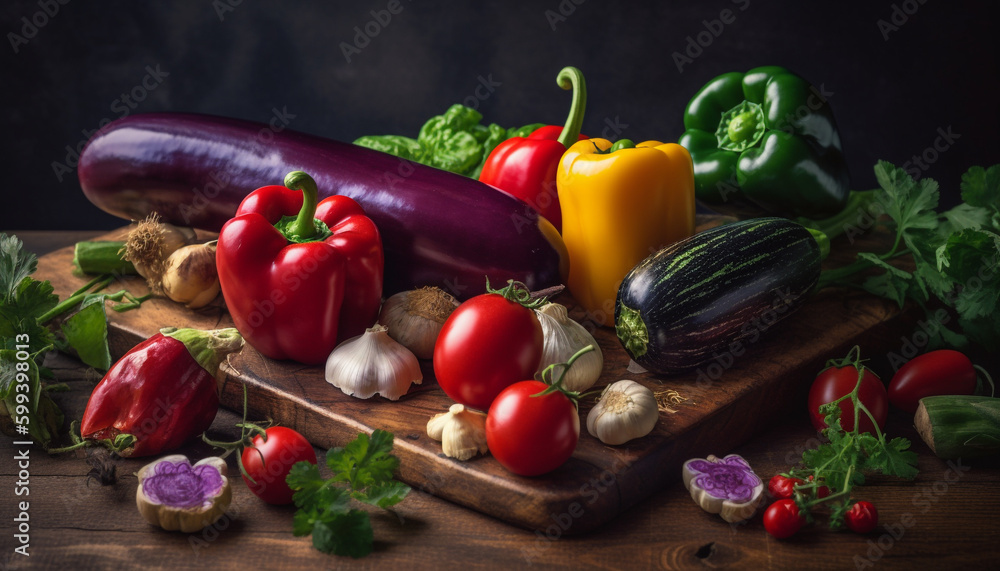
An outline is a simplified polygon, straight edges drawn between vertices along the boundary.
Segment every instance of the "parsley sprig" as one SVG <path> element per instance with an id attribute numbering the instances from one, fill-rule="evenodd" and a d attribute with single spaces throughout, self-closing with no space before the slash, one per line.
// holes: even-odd
<path id="1" fill-rule="evenodd" d="M 373 544 L 373 535 L 368 512 L 351 507 L 351 499 L 384 509 L 390 508 L 404 499 L 410 490 L 409 486 L 393 479 L 393 473 L 398 467 L 399 459 L 391 454 L 394 438 L 391 433 L 376 429 L 370 437 L 363 433 L 344 447 L 330 449 L 326 456 L 326 465 L 334 475 L 323 479 L 317 466 L 306 461 L 295 464 L 285 480 L 294 491 L 293 500 L 298 509 L 295 513 L 293 523 L 295 536 L 312 535 L 313 545 L 322 552 L 359 558 L 370 554 Z"/>
<path id="2" fill-rule="evenodd" d="M 831 529 L 839 529 L 843 524 L 844 516 L 855 502 L 851 495 L 854 487 L 865 483 L 867 474 L 880 474 L 912 480 L 917 474 L 917 454 L 909 449 L 911 443 L 906 438 L 898 437 L 888 440 L 880 429 L 871 412 L 860 399 L 859 395 L 865 370 L 859 347 L 855 346 L 844 359 L 830 360 L 826 367 L 853 367 L 858 373 L 857 383 L 851 392 L 830 403 L 821 406 L 819 410 L 824 415 L 827 428 L 822 431 L 828 442 L 803 452 L 800 466 L 789 471 L 785 476 L 806 482 L 795 487 L 794 500 L 807 521 L 813 521 L 812 511 L 821 506 L 830 508 L 829 522 Z M 840 422 L 841 402 L 851 400 L 854 419 L 853 430 L 845 433 Z M 860 431 L 860 421 L 862 415 L 870 417 L 875 434 Z M 819 489 L 826 485 L 830 491 L 829 495 L 820 498 Z"/>
<path id="3" fill-rule="evenodd" d="M 895 237 L 891 249 L 881 253 L 861 252 L 853 264 L 824 272 L 818 287 L 835 286 L 859 287 L 871 293 L 894 301 L 902 307 L 907 300 L 912 300 L 925 309 L 938 327 L 929 332 L 932 346 L 966 347 L 972 342 L 988 348 L 1000 345 L 1000 321 L 993 318 L 1000 295 L 1000 165 L 971 168 L 963 175 L 960 186 L 964 203 L 946 211 L 938 213 L 939 185 L 932 179 L 926 178 L 916 181 L 902 169 L 881 160 L 874 169 L 880 187 L 867 207 L 869 211 L 858 216 L 873 215 L 878 225 L 887 225 Z M 952 329 L 931 315 L 930 304 L 935 299 L 957 314 L 958 330 Z M 913 262 L 914 271 L 905 271 L 890 262 L 895 259 L 907 257 Z M 859 227 L 845 227 L 848 236 L 859 233 Z"/>
<path id="4" fill-rule="evenodd" d="M 136 308 L 146 298 L 135 298 L 125 290 L 114 293 L 96 293 L 113 283 L 113 276 L 105 275 L 95 278 L 61 302 L 50 283 L 32 278 L 38 264 L 37 256 L 23 249 L 23 243 L 15 236 L 0 234 L 0 429 L 10 435 L 15 435 L 15 427 L 10 411 L 17 410 L 18 373 L 24 373 L 21 382 L 27 383 L 30 406 L 27 415 L 17 415 L 19 420 L 27 419 L 29 434 L 34 441 L 47 448 L 55 439 L 64 419 L 63 414 L 48 393 L 67 389 L 66 385 L 48 385 L 41 378 L 51 378 L 51 373 L 42 366 L 45 355 L 54 348 L 75 353 L 86 364 L 100 370 L 107 370 L 112 364 L 107 339 L 108 328 L 105 301 L 120 302 L 113 309 L 120 311 Z M 27 351 L 31 361 L 26 370 L 17 370 L 18 363 L 25 361 L 17 358 L 19 350 Z M 67 315 L 57 327 L 55 321 Z"/>

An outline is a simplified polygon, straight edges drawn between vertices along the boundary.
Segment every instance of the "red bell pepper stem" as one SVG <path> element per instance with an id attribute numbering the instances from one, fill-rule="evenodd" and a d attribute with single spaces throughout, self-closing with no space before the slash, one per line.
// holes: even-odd
<path id="1" fill-rule="evenodd" d="M 315 222 L 315 216 L 318 200 L 318 188 L 313 178 L 303 171 L 294 171 L 287 174 L 284 180 L 284 184 L 287 188 L 301 191 L 303 195 L 303 204 L 294 222 L 288 226 L 288 233 L 295 237 L 295 241 L 310 241 L 319 231 Z"/>
<path id="2" fill-rule="evenodd" d="M 587 96 L 586 91 L 586 84 L 582 72 L 575 67 L 567 66 L 560 71 L 557 77 L 557 82 L 560 87 L 565 90 L 573 89 L 573 95 L 569 114 L 558 140 L 563 146 L 567 148 L 577 141 L 582 127 Z"/>

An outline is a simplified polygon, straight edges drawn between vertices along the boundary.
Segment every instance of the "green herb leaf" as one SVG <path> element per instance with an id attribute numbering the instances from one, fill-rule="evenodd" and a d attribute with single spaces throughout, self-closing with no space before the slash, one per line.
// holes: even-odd
<path id="1" fill-rule="evenodd" d="M 316 522 L 312 531 L 314 547 L 325 553 L 356 558 L 364 557 L 371 553 L 374 541 L 373 533 L 368 513 L 360 510 L 351 510 L 350 512 L 332 518 L 322 519 Z"/>
<path id="2" fill-rule="evenodd" d="M 327 450 L 326 462 L 333 474 L 330 479 L 323 479 L 317 466 L 307 462 L 300 462 L 294 465 L 285 480 L 294 491 L 293 500 L 298 508 L 293 521 L 293 532 L 298 536 L 312 534 L 314 547 L 326 553 L 361 557 L 370 553 L 373 545 L 373 534 L 367 512 L 350 508 L 350 498 L 385 509 L 402 501 L 410 490 L 409 486 L 393 480 L 393 472 L 398 466 L 398 459 L 392 455 L 393 434 L 376 429 L 370 437 L 363 433 L 344 447 Z"/>
<path id="3" fill-rule="evenodd" d="M 875 169 L 876 178 L 889 200 L 880 200 L 886 208 L 886 212 L 895 222 L 900 234 L 912 229 L 933 229 L 937 227 L 937 217 L 934 211 L 938 204 L 939 198 L 938 183 L 932 179 L 924 178 L 917 182 L 903 170 L 886 161 L 879 161 Z"/>
<path id="4" fill-rule="evenodd" d="M 38 317 L 46 312 L 58 303 L 58 297 L 53 294 L 53 289 L 49 281 L 41 282 L 26 276 L 20 283 L 0 305 L 0 337 L 3 341 L 3 348 L 14 348 L 19 335 L 24 335 L 28 339 L 29 353 L 37 353 L 40 348 L 53 345 L 54 337 L 48 328 L 38 322 Z"/>
<path id="5" fill-rule="evenodd" d="M 865 290 L 878 296 L 887 298 L 894 301 L 902 307 L 913 284 L 912 276 L 910 273 L 892 266 L 874 254 L 864 252 L 858 254 L 858 258 L 867 262 L 873 267 L 884 270 L 884 272 L 868 278 L 862 285 Z"/>
<path id="6" fill-rule="evenodd" d="M 401 482 L 395 481 L 391 481 L 370 486 L 365 492 L 354 492 L 353 497 L 365 503 L 384 509 L 394 506 L 403 500 L 410 491 L 410 487 Z"/>
<path id="7" fill-rule="evenodd" d="M 23 250 L 23 243 L 15 236 L 0 233 L 0 294 L 4 300 L 8 300 L 22 283 L 24 279 L 33 273 L 37 267 L 37 257 L 33 254 Z"/>
<path id="8" fill-rule="evenodd" d="M 978 166 L 971 167 L 962 177 L 960 186 L 962 191 L 962 200 L 970 205 L 978 207 L 1000 208 L 1000 165 L 994 165 L 988 169 Z"/>
<path id="9" fill-rule="evenodd" d="M 358 490 L 373 484 L 390 480 L 398 465 L 398 459 L 390 454 L 393 443 L 393 435 L 385 431 L 375 430 L 370 437 L 363 433 L 343 448 L 335 448 L 328 451 L 327 458 L 327 465 L 334 474 L 335 481 L 348 482 L 353 490 Z"/>
<path id="10" fill-rule="evenodd" d="M 64 416 L 62 412 L 49 396 L 46 386 L 41 383 L 38 366 L 36 361 L 39 357 L 33 354 L 25 361 L 17 358 L 17 351 L 6 349 L 0 351 L 0 399 L 3 405 L 0 409 L 0 427 L 5 434 L 23 439 L 25 435 L 16 432 L 16 425 L 27 425 L 28 433 L 34 441 L 47 448 L 54 439 L 64 420 Z M 26 411 L 18 409 L 17 394 L 23 394 L 16 389 L 19 384 L 26 385 L 29 397 L 29 405 Z M 19 363 L 26 363 L 24 371 L 17 371 Z M 26 376 L 26 380 L 17 381 L 19 373 Z M 45 347 L 40 352 L 46 352 L 50 349 Z"/>
<path id="11" fill-rule="evenodd" d="M 74 348 L 82 362 L 101 371 L 106 371 L 112 366 L 112 361 L 107 340 L 108 334 L 108 325 L 105 304 L 106 294 L 93 294 L 84 298 L 79 311 L 65 320 L 61 327 L 63 333 L 70 346 Z"/>

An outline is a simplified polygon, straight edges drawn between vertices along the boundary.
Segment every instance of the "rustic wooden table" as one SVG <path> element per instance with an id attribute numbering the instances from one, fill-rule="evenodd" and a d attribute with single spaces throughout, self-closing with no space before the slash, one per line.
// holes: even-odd
<path id="1" fill-rule="evenodd" d="M 809 526 L 789 540 L 775 540 L 764 531 L 759 515 L 744 525 L 730 525 L 698 508 L 680 483 L 667 487 L 597 531 L 583 536 L 562 537 L 557 514 L 548 529 L 520 529 L 416 490 L 397 508 L 398 516 L 372 512 L 376 543 L 374 554 L 359 561 L 327 556 L 312 548 L 310 540 L 291 535 L 293 508 L 269 506 L 258 500 L 238 480 L 234 486 L 232 508 L 217 524 L 197 534 L 165 532 L 146 524 L 135 508 L 136 471 L 148 460 L 117 460 L 118 484 L 103 487 L 85 477 L 90 469 L 84 451 L 51 457 L 38 447 L 15 446 L 9 437 L 0 438 L 0 496 L 0 568 L 152 568 L 156 567 L 261 568 L 332 567 L 503 568 L 548 567 L 621 569 L 732 567 L 760 569 L 969 568 L 996 568 L 1000 553 L 996 517 L 1000 510 L 1000 464 L 996 462 L 943 461 L 932 455 L 916 434 L 909 417 L 892 410 L 886 432 L 909 438 L 919 455 L 920 475 L 913 481 L 874 477 L 857 493 L 878 506 L 881 526 L 869 535 L 830 531 L 821 525 Z M 764 479 L 789 468 L 804 449 L 819 443 L 802 406 L 795 406 L 771 423 L 770 428 L 733 452 L 743 455 Z M 45 364 L 72 390 L 54 395 L 69 419 L 79 419 L 98 375 L 71 357 L 53 353 Z M 15 232 L 30 250 L 40 255 L 100 233 L 98 232 Z M 29 558 L 14 552 L 20 541 L 14 537 L 22 501 L 29 502 Z M 235 436 L 236 413 L 222 409 L 212 427 L 214 434 Z M 197 442 L 180 451 L 197 458 L 211 454 L 211 449 Z M 23 456 L 28 455 L 26 485 L 20 483 Z M 1000 371 L 994 362 L 988 365 L 995 378 Z M 29 495 L 15 496 L 17 489 L 27 487 Z M 230 473 L 237 473 L 231 456 Z"/>

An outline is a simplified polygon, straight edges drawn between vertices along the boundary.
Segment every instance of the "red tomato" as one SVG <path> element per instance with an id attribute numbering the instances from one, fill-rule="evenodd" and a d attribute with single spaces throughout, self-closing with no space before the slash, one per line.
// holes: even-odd
<path id="1" fill-rule="evenodd" d="M 813 426 L 818 430 L 826 428 L 824 416 L 818 412 L 820 406 L 834 401 L 852 391 L 858 383 L 858 371 L 853 365 L 844 367 L 830 367 L 822 371 L 813 382 L 808 397 L 808 407 Z M 888 399 L 886 390 L 878 376 L 865 367 L 859 394 L 860 402 L 866 406 L 877 422 L 880 429 L 884 428 L 888 412 Z M 840 423 L 845 432 L 854 430 L 854 408 L 850 399 L 846 399 L 839 404 L 841 412 Z M 861 411 L 860 416 L 860 431 L 874 433 L 874 427 L 870 418 Z"/>
<path id="2" fill-rule="evenodd" d="M 245 470 L 254 480 L 253 484 L 244 474 L 243 479 L 252 492 L 267 503 L 280 505 L 291 503 L 293 492 L 286 483 L 286 478 L 292 466 L 297 462 L 306 461 L 316 464 L 317 460 L 313 447 L 300 433 L 287 427 L 275 426 L 266 429 L 266 443 L 261 435 L 254 436 L 252 446 L 244 448 L 241 457 Z"/>
<path id="3" fill-rule="evenodd" d="M 575 449 L 580 434 L 580 419 L 575 405 L 562 393 L 556 392 L 540 397 L 531 396 L 548 389 L 548 385 L 538 381 L 522 381 L 509 386 L 498 395 L 489 409 L 486 422 L 486 435 L 489 451 L 502 465 L 512 472 L 525 476 L 533 476 L 550 472 L 567 461 Z"/>
<path id="4" fill-rule="evenodd" d="M 789 478 L 779 474 L 771 478 L 768 485 L 768 491 L 773 498 L 780 499 L 787 499 L 792 498 L 794 491 L 794 485 L 803 484 L 803 480 L 796 478 Z"/>
<path id="5" fill-rule="evenodd" d="M 816 496 L 819 498 L 825 498 L 829 496 L 831 492 L 828 486 L 823 485 L 816 488 Z M 809 481 L 812 482 L 813 480 L 813 476 L 809 475 Z"/>
<path id="6" fill-rule="evenodd" d="M 782 539 L 787 538 L 795 534 L 804 524 L 804 519 L 800 516 L 798 507 L 793 499 L 780 499 L 771 504 L 766 510 L 763 516 L 763 523 L 767 532 L 777 539 Z"/>
<path id="7" fill-rule="evenodd" d="M 937 350 L 916 357 L 902 366 L 893 377 L 888 390 L 888 396 L 891 404 L 913 415 L 916 411 L 921 398 L 940 395 L 971 395 L 975 392 L 977 375 L 972 362 L 962 353 L 952 350 Z"/>
<path id="8" fill-rule="evenodd" d="M 488 293 L 471 298 L 460 305 L 445 322 L 436 341 L 433 357 L 433 367 L 438 384 L 452 400 L 478 410 L 486 411 L 500 391 L 516 382 L 533 378 L 542 358 L 543 338 L 541 327 L 533 311 L 498 294 Z"/>
<path id="9" fill-rule="evenodd" d="M 850 510 L 846 513 L 844 518 L 845 524 L 849 529 L 857 533 L 868 533 L 872 531 L 877 527 L 878 521 L 878 512 L 874 505 L 866 501 L 859 501 L 851 506 Z"/>

